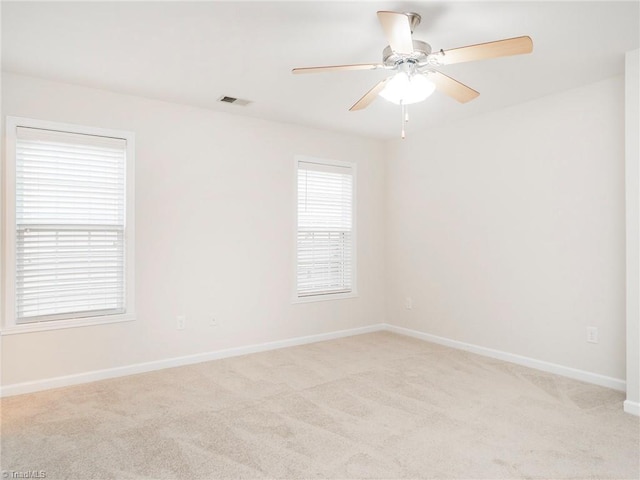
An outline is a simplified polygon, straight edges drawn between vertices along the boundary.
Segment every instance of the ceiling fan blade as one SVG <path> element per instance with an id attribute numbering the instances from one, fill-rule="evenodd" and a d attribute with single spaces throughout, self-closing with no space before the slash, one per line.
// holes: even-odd
<path id="1" fill-rule="evenodd" d="M 408 54 L 413 53 L 413 46 L 412 35 L 409 17 L 403 13 L 399 13 L 386 11 L 378 11 L 377 15 L 385 34 L 387 40 L 392 50 L 397 53 Z"/>
<path id="2" fill-rule="evenodd" d="M 532 39 L 528 36 L 522 36 L 513 38 L 446 50 L 437 55 L 438 63 L 443 65 L 447 65 L 465 62 L 515 55 L 530 53 L 533 51 L 533 44 Z"/>
<path id="3" fill-rule="evenodd" d="M 378 94 L 384 87 L 386 83 L 391 77 L 383 80 L 378 83 L 372 88 L 353 105 L 349 110 L 352 111 L 360 110 L 365 108 L 376 98 Z"/>
<path id="4" fill-rule="evenodd" d="M 437 71 L 433 71 L 428 74 L 428 78 L 435 84 L 437 90 L 453 98 L 461 103 L 465 103 L 476 98 L 480 93 L 452 78 Z"/>
<path id="5" fill-rule="evenodd" d="M 383 67 L 383 64 L 354 64 L 350 65 L 323 66 L 315 67 L 304 67 L 291 69 L 293 74 L 316 73 L 324 72 L 337 71 L 369 70 L 371 70 Z"/>

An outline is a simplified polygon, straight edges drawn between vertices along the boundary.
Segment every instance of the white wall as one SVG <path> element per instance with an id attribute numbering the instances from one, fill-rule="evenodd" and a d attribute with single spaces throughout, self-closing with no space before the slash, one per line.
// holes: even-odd
<path id="1" fill-rule="evenodd" d="M 640 92 L 640 49 L 626 53 L 625 82 L 625 129 L 626 219 L 627 289 L 626 306 L 627 386 L 627 400 L 624 408 L 640 416 L 640 230 Z"/>
<path id="2" fill-rule="evenodd" d="M 138 320 L 133 322 L 6 336 L 2 337 L 2 380 L 3 386 L 251 344 L 375 324 L 384 321 L 383 246 L 383 148 L 377 141 L 254 119 L 8 74 L 2 76 L 2 114 L 134 131 L 136 135 L 136 291 Z M 292 305 L 294 162 L 296 153 L 358 163 L 358 201 L 357 206 L 359 298 Z M 187 315 L 187 329 L 177 332 L 175 316 L 181 313 Z M 219 321 L 217 329 L 207 326 L 211 315 Z"/>
<path id="3" fill-rule="evenodd" d="M 14 75 L 2 76 L 3 114 L 135 131 L 137 136 L 136 259 L 138 320 L 134 322 L 1 337 L 3 386 L 276 340 L 386 322 L 449 338 L 621 379 L 625 379 L 624 81 L 619 77 L 425 132 L 414 132 L 405 140 L 383 144 L 367 139 L 270 122 Z M 360 296 L 356 299 L 295 305 L 290 304 L 293 246 L 294 154 L 302 154 L 358 162 L 358 272 Z M 599 327 L 600 344 L 587 344 L 585 326 Z M 187 315 L 187 330 L 175 331 L 175 315 Z M 404 309 L 405 297 L 413 298 L 413 310 Z M 218 319 L 218 328 L 207 326 L 211 315 Z"/>
<path id="4" fill-rule="evenodd" d="M 387 319 L 389 323 L 464 342 L 617 378 L 625 379 L 624 78 L 618 77 L 425 132 L 414 132 L 404 141 L 398 140 L 389 145 L 387 179 Z M 599 327 L 599 344 L 586 343 L 586 326 Z M 413 298 L 413 310 L 404 309 L 405 297 Z"/>

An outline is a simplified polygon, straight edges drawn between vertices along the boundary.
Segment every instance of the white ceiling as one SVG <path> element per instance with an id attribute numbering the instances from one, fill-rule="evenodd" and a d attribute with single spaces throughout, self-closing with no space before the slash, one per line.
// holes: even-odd
<path id="1" fill-rule="evenodd" d="M 412 107 L 408 135 L 439 124 L 597 81 L 624 72 L 624 52 L 638 48 L 640 24 L 639 2 L 329 2 L 83 2 L 2 2 L 2 66 L 3 70 L 246 115 L 382 138 L 393 138 L 399 134 L 400 108 L 379 98 L 366 110 L 349 113 L 348 108 L 387 73 L 383 71 L 361 71 L 293 76 L 290 71 L 292 67 L 375 62 L 379 62 L 386 43 L 376 17 L 376 10 L 415 11 L 423 18 L 413 37 L 430 43 L 434 51 L 528 34 L 534 41 L 533 54 L 441 67 L 441 71 L 481 92 L 480 98 L 463 105 L 437 92 L 424 102 Z M 250 106 L 240 107 L 216 102 L 222 94 L 253 100 Z"/>

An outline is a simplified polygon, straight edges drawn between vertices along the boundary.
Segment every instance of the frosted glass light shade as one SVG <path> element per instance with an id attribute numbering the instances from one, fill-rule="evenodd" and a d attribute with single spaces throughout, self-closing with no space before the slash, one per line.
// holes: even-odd
<path id="1" fill-rule="evenodd" d="M 434 92 L 435 86 L 425 75 L 419 74 L 415 74 L 411 76 L 404 72 L 399 72 L 389 81 L 385 87 L 378 95 L 393 103 L 406 105 L 419 102 L 424 100 Z"/>

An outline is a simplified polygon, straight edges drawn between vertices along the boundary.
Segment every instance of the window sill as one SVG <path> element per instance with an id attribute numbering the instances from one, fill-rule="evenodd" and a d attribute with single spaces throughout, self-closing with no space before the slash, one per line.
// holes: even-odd
<path id="1" fill-rule="evenodd" d="M 292 304 L 299 304 L 326 301 L 340 300 L 344 299 L 357 298 L 358 296 L 357 292 L 351 292 L 349 293 L 323 294 L 317 295 L 313 295 L 301 297 L 294 296 L 292 300 Z"/>
<path id="2" fill-rule="evenodd" d="M 135 320 L 135 313 L 128 313 L 124 314 L 94 317 L 80 318 L 64 320 L 55 320 L 43 322 L 37 322 L 30 324 L 13 325 L 4 327 L 0 332 L 2 336 L 8 335 L 29 333 L 89 326 L 114 323 L 126 322 Z"/>

